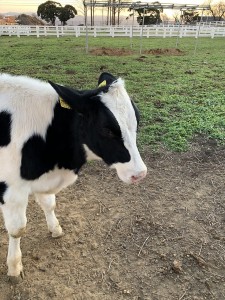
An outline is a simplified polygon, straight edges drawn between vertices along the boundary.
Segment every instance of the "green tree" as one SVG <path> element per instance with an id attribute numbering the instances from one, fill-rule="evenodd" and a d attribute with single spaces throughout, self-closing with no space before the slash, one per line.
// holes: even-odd
<path id="1" fill-rule="evenodd" d="M 65 5 L 65 6 L 59 9 L 58 17 L 60 21 L 61 21 L 63 25 L 66 25 L 66 21 L 70 19 L 70 18 L 74 18 L 77 14 L 77 10 L 71 5 Z"/>
<path id="2" fill-rule="evenodd" d="M 43 19 L 48 22 L 51 22 L 53 26 L 54 24 L 55 26 L 55 21 L 57 16 L 59 15 L 59 11 L 61 7 L 62 7 L 60 3 L 53 1 L 46 1 L 46 2 L 41 4 L 38 6 L 37 15 L 41 17 L 41 19 Z"/>
<path id="3" fill-rule="evenodd" d="M 163 12 L 163 9 L 150 8 L 148 9 L 142 8 L 138 8 L 133 11 L 138 12 L 137 21 L 139 24 L 140 25 L 145 25 L 157 24 L 162 22 L 160 14 Z M 143 20 L 144 20 L 144 24 L 143 24 Z M 133 14 L 129 15 L 132 16 Z M 131 9 L 128 10 L 131 11 Z"/>
<path id="4" fill-rule="evenodd" d="M 182 21 L 186 24 L 192 24 L 197 22 L 200 21 L 201 18 L 200 17 L 198 12 L 194 11 L 185 11 L 184 11 L 182 16 L 181 14 L 181 17 Z"/>

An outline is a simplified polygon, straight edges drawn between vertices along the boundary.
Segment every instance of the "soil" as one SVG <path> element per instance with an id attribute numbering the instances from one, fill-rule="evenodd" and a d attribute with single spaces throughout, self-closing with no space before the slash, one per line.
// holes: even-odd
<path id="1" fill-rule="evenodd" d="M 16 283 L 7 279 L 6 273 L 7 237 L 2 218 L 0 224 L 0 300 L 18 299 L 95 300 L 180 300 L 225 299 L 225 152 L 225 148 L 218 147 L 214 141 L 201 139 L 193 143 L 191 149 L 185 153 L 171 153 L 164 150 L 154 154 L 150 148 L 145 148 L 142 155 L 148 167 L 148 177 L 138 185 L 129 186 L 120 182 L 114 170 L 110 170 L 102 163 L 89 163 L 82 169 L 78 182 L 58 194 L 56 212 L 64 231 L 65 235 L 59 239 L 53 239 L 47 231 L 44 214 L 31 197 L 28 209 L 28 223 L 26 235 L 22 239 L 22 248 L 25 277 Z"/>
<path id="2" fill-rule="evenodd" d="M 101 56 L 105 55 L 110 56 L 125 56 L 134 54 L 134 51 L 123 48 L 112 48 L 100 47 L 102 48 L 97 48 L 90 50 L 90 53 L 94 55 Z"/>
<path id="3" fill-rule="evenodd" d="M 185 55 L 185 52 L 177 48 L 167 48 L 163 49 L 157 48 L 159 49 L 152 49 L 144 51 L 145 54 L 162 55 L 174 56 Z"/>
<path id="4" fill-rule="evenodd" d="M 91 50 L 90 53 L 94 55 L 101 56 L 107 55 L 108 56 L 125 56 L 135 54 L 135 51 L 130 50 L 123 48 L 109 48 L 104 47 L 100 48 L 96 48 Z M 168 48 L 162 49 L 158 48 L 156 49 L 152 49 L 143 51 L 144 54 L 159 55 L 176 56 L 185 54 L 185 52 L 179 49 L 175 48 Z"/>

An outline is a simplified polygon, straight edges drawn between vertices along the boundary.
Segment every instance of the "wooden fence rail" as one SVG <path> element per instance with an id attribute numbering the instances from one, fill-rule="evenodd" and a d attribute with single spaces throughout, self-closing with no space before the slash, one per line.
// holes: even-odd
<path id="1" fill-rule="evenodd" d="M 89 37 L 139 37 L 141 36 L 149 38 L 152 37 L 161 37 L 165 38 L 170 37 L 196 37 L 212 37 L 210 38 L 219 37 L 225 37 L 225 26 L 220 26 L 204 25 L 198 24 L 195 26 L 173 25 L 162 26 L 158 25 L 148 26 L 102 26 L 88 26 L 87 28 L 84 26 L 46 26 L 12 25 L 0 25 L 0 36 L 34 36 L 38 37 L 45 36 L 54 36 L 58 37 L 67 36 L 76 36 L 74 37 L 86 36 L 87 33 Z"/>

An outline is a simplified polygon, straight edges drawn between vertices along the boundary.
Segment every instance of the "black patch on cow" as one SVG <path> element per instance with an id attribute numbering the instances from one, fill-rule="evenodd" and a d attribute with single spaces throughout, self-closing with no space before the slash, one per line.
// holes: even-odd
<path id="1" fill-rule="evenodd" d="M 105 161 L 109 165 L 120 162 L 121 163 L 129 162 L 131 158 L 129 152 L 124 145 L 121 132 L 120 127 L 116 119 L 110 110 L 100 101 L 95 104 L 95 113 L 90 115 L 86 116 L 87 118 L 84 124 L 89 124 L 85 132 L 87 132 L 84 137 L 84 142 L 89 148 L 91 150 Z"/>
<path id="2" fill-rule="evenodd" d="M 0 147 L 2 147 L 6 146 L 10 143 L 11 139 L 11 114 L 5 111 L 1 111 L 3 112 L 0 112 Z"/>
<path id="3" fill-rule="evenodd" d="M 45 139 L 39 135 L 34 135 L 29 138 L 22 148 L 22 156 L 20 172 L 21 172 L 21 177 L 27 180 L 35 180 L 45 173 L 55 168 L 53 167 L 63 168 L 73 170 L 77 173 L 86 160 L 84 150 L 82 146 L 80 128 L 82 121 L 80 121 L 81 116 L 72 110 L 65 109 L 61 108 L 59 103 L 57 103 L 54 112 L 54 117 L 51 124 L 48 128 Z"/>
<path id="4" fill-rule="evenodd" d="M 4 202 L 3 197 L 7 189 L 7 184 L 4 182 L 0 182 L 0 203 L 4 204 Z"/>
<path id="5" fill-rule="evenodd" d="M 114 76 L 108 73 L 101 73 L 98 83 L 100 83 L 105 80 L 107 85 L 96 90 L 88 91 L 79 91 L 50 82 L 50 83 L 60 96 L 76 111 L 82 113 L 83 118 L 83 122 L 80 128 L 82 127 L 82 142 L 88 146 L 95 154 L 99 156 L 109 165 L 120 162 L 123 163 L 130 161 L 131 158 L 129 152 L 124 145 L 119 125 L 116 119 L 112 113 L 100 100 L 99 93 L 108 91 L 109 85 L 117 79 Z"/>

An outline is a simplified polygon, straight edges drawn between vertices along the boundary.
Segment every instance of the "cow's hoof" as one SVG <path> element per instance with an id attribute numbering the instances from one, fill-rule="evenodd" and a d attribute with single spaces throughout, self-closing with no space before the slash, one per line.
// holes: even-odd
<path id="1" fill-rule="evenodd" d="M 8 281 L 12 284 L 14 285 L 17 284 L 21 283 L 24 278 L 24 273 L 22 270 L 19 275 L 20 276 L 12 276 L 8 275 Z"/>
<path id="2" fill-rule="evenodd" d="M 52 237 L 54 238 L 58 238 L 64 235 L 62 229 L 60 225 L 58 225 L 54 230 L 53 232 L 52 230 Z"/>

